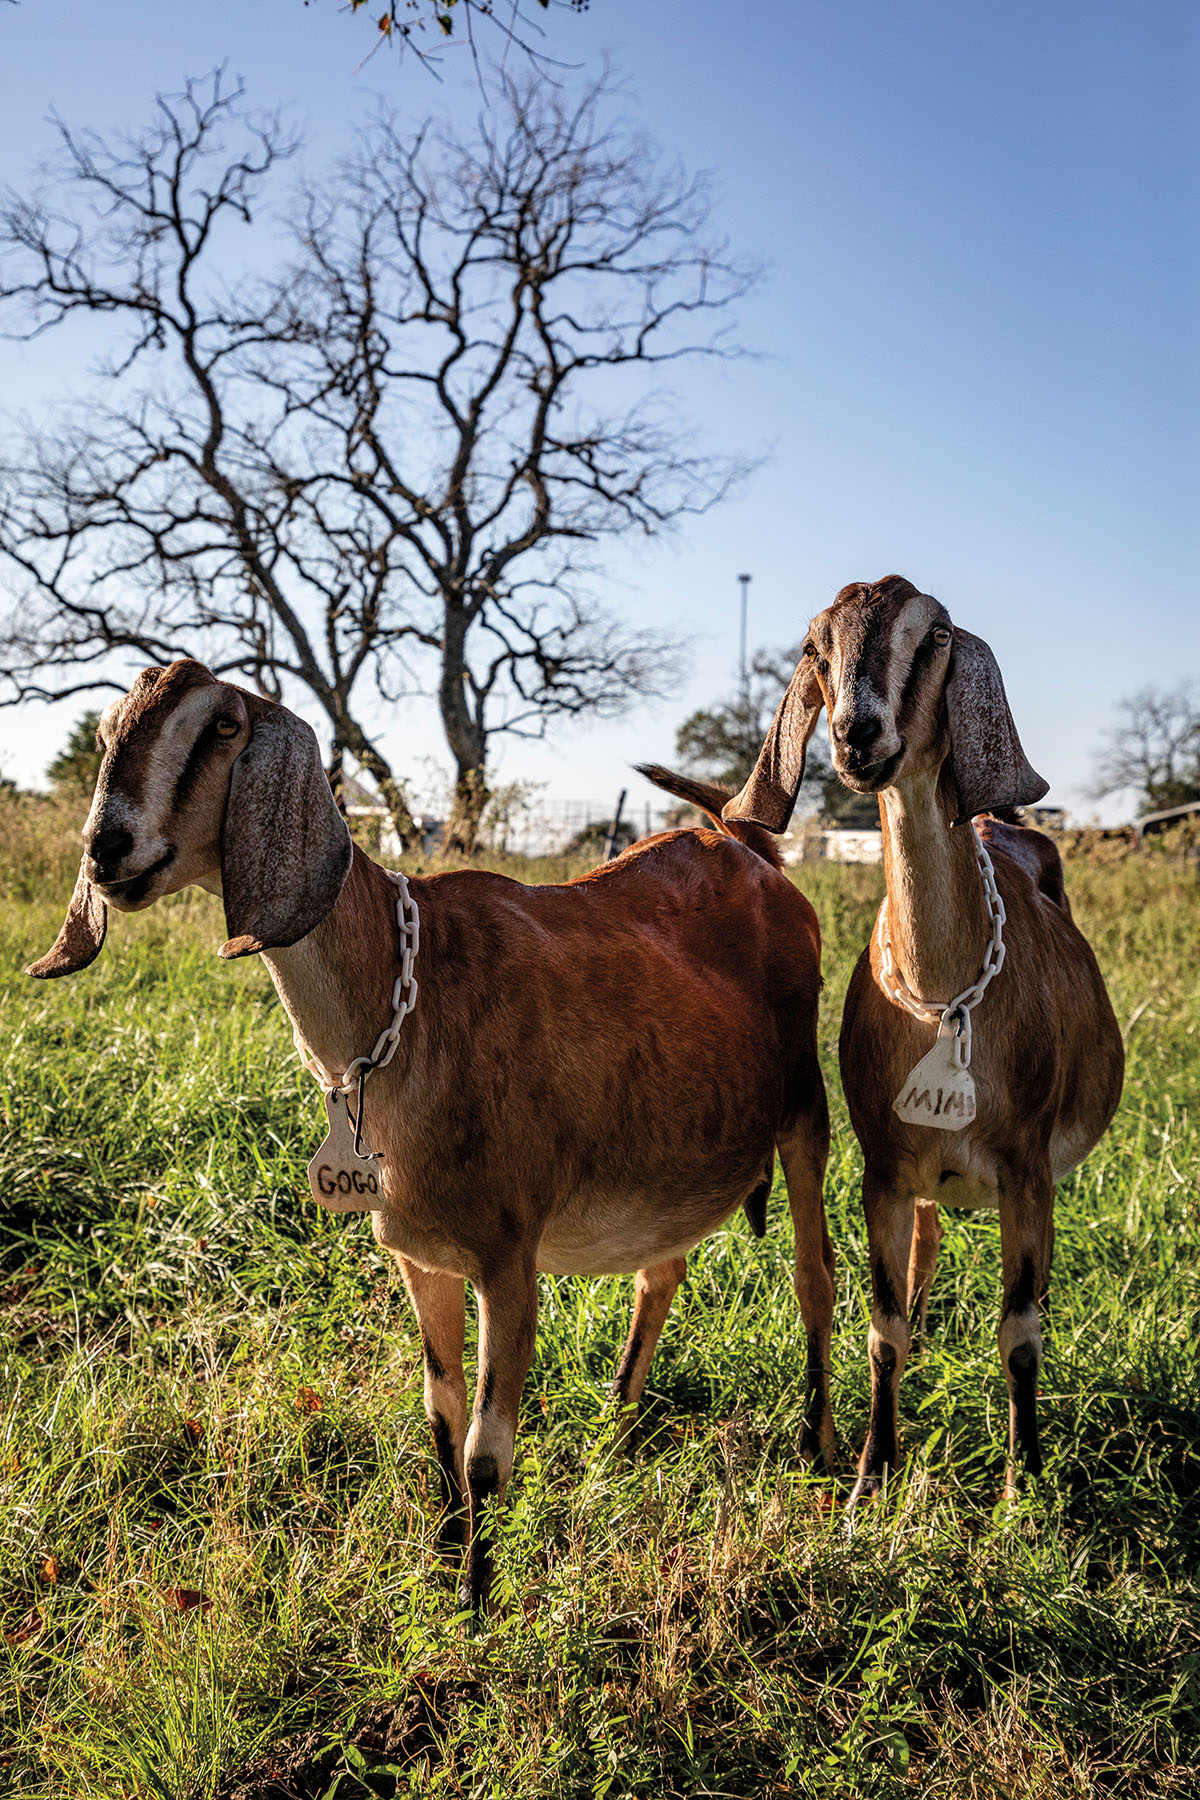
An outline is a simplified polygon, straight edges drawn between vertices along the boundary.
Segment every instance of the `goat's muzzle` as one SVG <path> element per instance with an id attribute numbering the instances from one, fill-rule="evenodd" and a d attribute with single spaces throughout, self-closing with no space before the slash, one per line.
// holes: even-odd
<path id="1" fill-rule="evenodd" d="M 139 872 L 116 879 L 104 878 L 88 869 L 89 877 L 106 904 L 119 911 L 137 910 L 158 896 L 151 893 L 158 876 L 166 872 L 176 860 L 176 850 L 168 844 L 165 852 Z M 92 859 L 88 860 L 98 871 L 101 866 Z"/>
<path id="2" fill-rule="evenodd" d="M 82 872 L 106 902 L 119 910 L 131 910 L 148 903 L 156 878 L 176 861 L 177 849 L 160 830 L 148 829 L 123 794 L 106 793 L 89 817 L 82 834 L 84 853 Z"/>
<path id="3" fill-rule="evenodd" d="M 864 793 L 877 793 L 889 785 L 905 753 L 906 744 L 901 738 L 898 748 L 887 756 L 872 760 L 868 751 L 856 751 L 835 746 L 833 759 L 836 772 L 842 781 L 853 790 Z"/>
<path id="4" fill-rule="evenodd" d="M 88 878 L 100 885 L 108 884 L 124 878 L 118 875 L 121 865 L 134 848 L 134 839 L 131 832 L 119 825 L 108 825 L 92 834 L 84 833 Z"/>

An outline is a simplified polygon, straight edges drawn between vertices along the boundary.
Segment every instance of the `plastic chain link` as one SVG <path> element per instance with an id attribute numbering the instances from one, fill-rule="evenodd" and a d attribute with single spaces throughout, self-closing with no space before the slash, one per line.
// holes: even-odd
<path id="1" fill-rule="evenodd" d="M 294 1032 L 294 1045 L 305 1067 L 321 1084 L 325 1091 L 348 1094 L 360 1085 L 367 1075 L 387 1065 L 394 1055 L 403 1020 L 415 1007 L 419 985 L 413 970 L 420 943 L 419 909 L 402 872 L 384 871 L 399 888 L 396 911 L 401 943 L 401 966 L 392 990 L 393 1017 L 378 1039 L 369 1055 L 355 1058 L 343 1073 L 340 1082 L 332 1080 L 310 1054 L 300 1038 L 298 1028 Z"/>
<path id="2" fill-rule="evenodd" d="M 880 970 L 879 983 L 888 997 L 922 1022 L 953 1030 L 955 1037 L 955 1059 L 958 1067 L 969 1067 L 971 1053 L 971 1012 L 1004 962 L 1006 950 L 1002 934 L 1007 912 L 997 886 L 990 855 L 972 823 L 977 863 L 981 874 L 990 923 L 990 940 L 981 971 L 975 982 L 949 1002 L 923 1001 L 911 992 L 896 969 L 887 928 L 888 902 L 885 897 L 879 913 Z"/>

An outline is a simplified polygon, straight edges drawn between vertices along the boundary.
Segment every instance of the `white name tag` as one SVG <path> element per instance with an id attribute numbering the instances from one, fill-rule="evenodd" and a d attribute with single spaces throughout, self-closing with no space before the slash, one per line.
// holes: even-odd
<path id="1" fill-rule="evenodd" d="M 312 1196 L 318 1203 L 335 1212 L 357 1212 L 378 1210 L 384 1201 L 380 1158 L 370 1153 L 358 1157 L 354 1151 L 354 1130 L 345 1094 L 335 1091 L 325 1093 L 328 1135 L 307 1168 Z"/>
<path id="2" fill-rule="evenodd" d="M 933 1049 L 910 1072 L 893 1103 L 893 1110 L 907 1123 L 948 1131 L 960 1130 L 974 1120 L 976 1112 L 975 1085 L 969 1069 L 958 1066 L 955 1056 L 953 1032 L 942 1026 Z"/>

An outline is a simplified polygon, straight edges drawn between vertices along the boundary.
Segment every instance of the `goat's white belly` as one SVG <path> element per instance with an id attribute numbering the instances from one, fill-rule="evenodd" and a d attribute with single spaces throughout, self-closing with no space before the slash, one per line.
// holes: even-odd
<path id="1" fill-rule="evenodd" d="M 933 1203 L 974 1210 L 999 1210 L 999 1177 L 982 1159 L 971 1155 L 972 1146 L 966 1145 L 965 1166 L 954 1171 L 946 1166 L 952 1155 L 936 1154 L 922 1160 L 919 1170 L 912 1182 L 912 1190 L 919 1203 Z M 1088 1155 L 1095 1141 L 1095 1133 L 1087 1126 L 1073 1130 L 1060 1130 L 1052 1136 L 1049 1149 L 1052 1179 L 1057 1184 Z"/>
<path id="2" fill-rule="evenodd" d="M 995 1186 L 963 1176 L 951 1175 L 947 1178 L 939 1178 L 936 1186 L 918 1197 L 917 1204 L 949 1205 L 957 1208 L 977 1210 L 999 1210 L 999 1194 Z"/>
<path id="3" fill-rule="evenodd" d="M 549 1274 L 620 1275 L 682 1256 L 721 1224 L 734 1208 L 725 1197 L 692 1199 L 683 1215 L 678 1208 L 657 1212 L 653 1200 L 641 1193 L 602 1199 L 584 1194 L 549 1220 L 538 1247 L 536 1267 Z M 476 1257 L 449 1238 L 414 1224 L 405 1207 L 392 1205 L 371 1214 L 376 1241 L 430 1272 L 454 1274 L 476 1282 L 480 1272 Z"/>
<path id="4" fill-rule="evenodd" d="M 901 1164 L 894 1191 L 898 1198 L 907 1192 L 918 1203 L 943 1205 L 970 1210 L 999 1210 L 999 1172 L 995 1157 L 968 1132 L 957 1133 L 914 1130 L 912 1148 Z"/>
<path id="5" fill-rule="evenodd" d="M 733 1209 L 728 1202 L 695 1202 L 683 1219 L 675 1209 L 667 1216 L 656 1213 L 653 1203 L 641 1194 L 610 1197 L 600 1203 L 590 1196 L 564 1209 L 549 1221 L 538 1246 L 537 1267 L 547 1273 L 597 1275 L 623 1274 L 683 1256 L 723 1221 Z"/>
<path id="6" fill-rule="evenodd" d="M 1052 1135 L 1050 1147 L 1050 1157 L 1052 1178 L 1055 1183 L 1059 1182 L 1085 1159 L 1097 1141 L 1096 1133 L 1090 1125 L 1076 1126 L 1075 1131 L 1061 1130 Z"/>

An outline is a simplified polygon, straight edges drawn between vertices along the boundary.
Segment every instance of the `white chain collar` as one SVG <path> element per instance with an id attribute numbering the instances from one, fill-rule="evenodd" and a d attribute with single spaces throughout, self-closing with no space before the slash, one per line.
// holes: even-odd
<path id="1" fill-rule="evenodd" d="M 971 1012 L 1004 962 L 1006 951 L 1002 933 L 1007 913 L 997 887 L 991 856 L 972 823 L 971 830 L 975 840 L 977 863 L 981 874 L 990 927 L 990 940 L 980 974 L 972 985 L 949 1002 L 923 1001 L 913 994 L 897 971 L 887 930 L 888 901 L 885 895 L 878 918 L 880 965 L 877 979 L 886 996 L 920 1021 L 954 1033 L 956 1063 L 961 1068 L 969 1067 L 971 1052 Z"/>
<path id="2" fill-rule="evenodd" d="M 395 1052 L 402 1022 L 415 1006 L 419 986 L 412 969 L 419 949 L 419 911 L 403 872 L 384 871 L 399 888 L 396 911 L 401 941 L 401 969 L 395 980 L 392 993 L 393 1017 L 376 1042 L 369 1056 L 356 1057 L 344 1071 L 340 1081 L 333 1080 L 310 1053 L 301 1039 L 298 1026 L 294 1030 L 294 1045 L 306 1070 L 319 1081 L 325 1092 L 348 1094 L 358 1087 L 361 1107 L 361 1091 L 367 1075 L 388 1065 Z"/>

